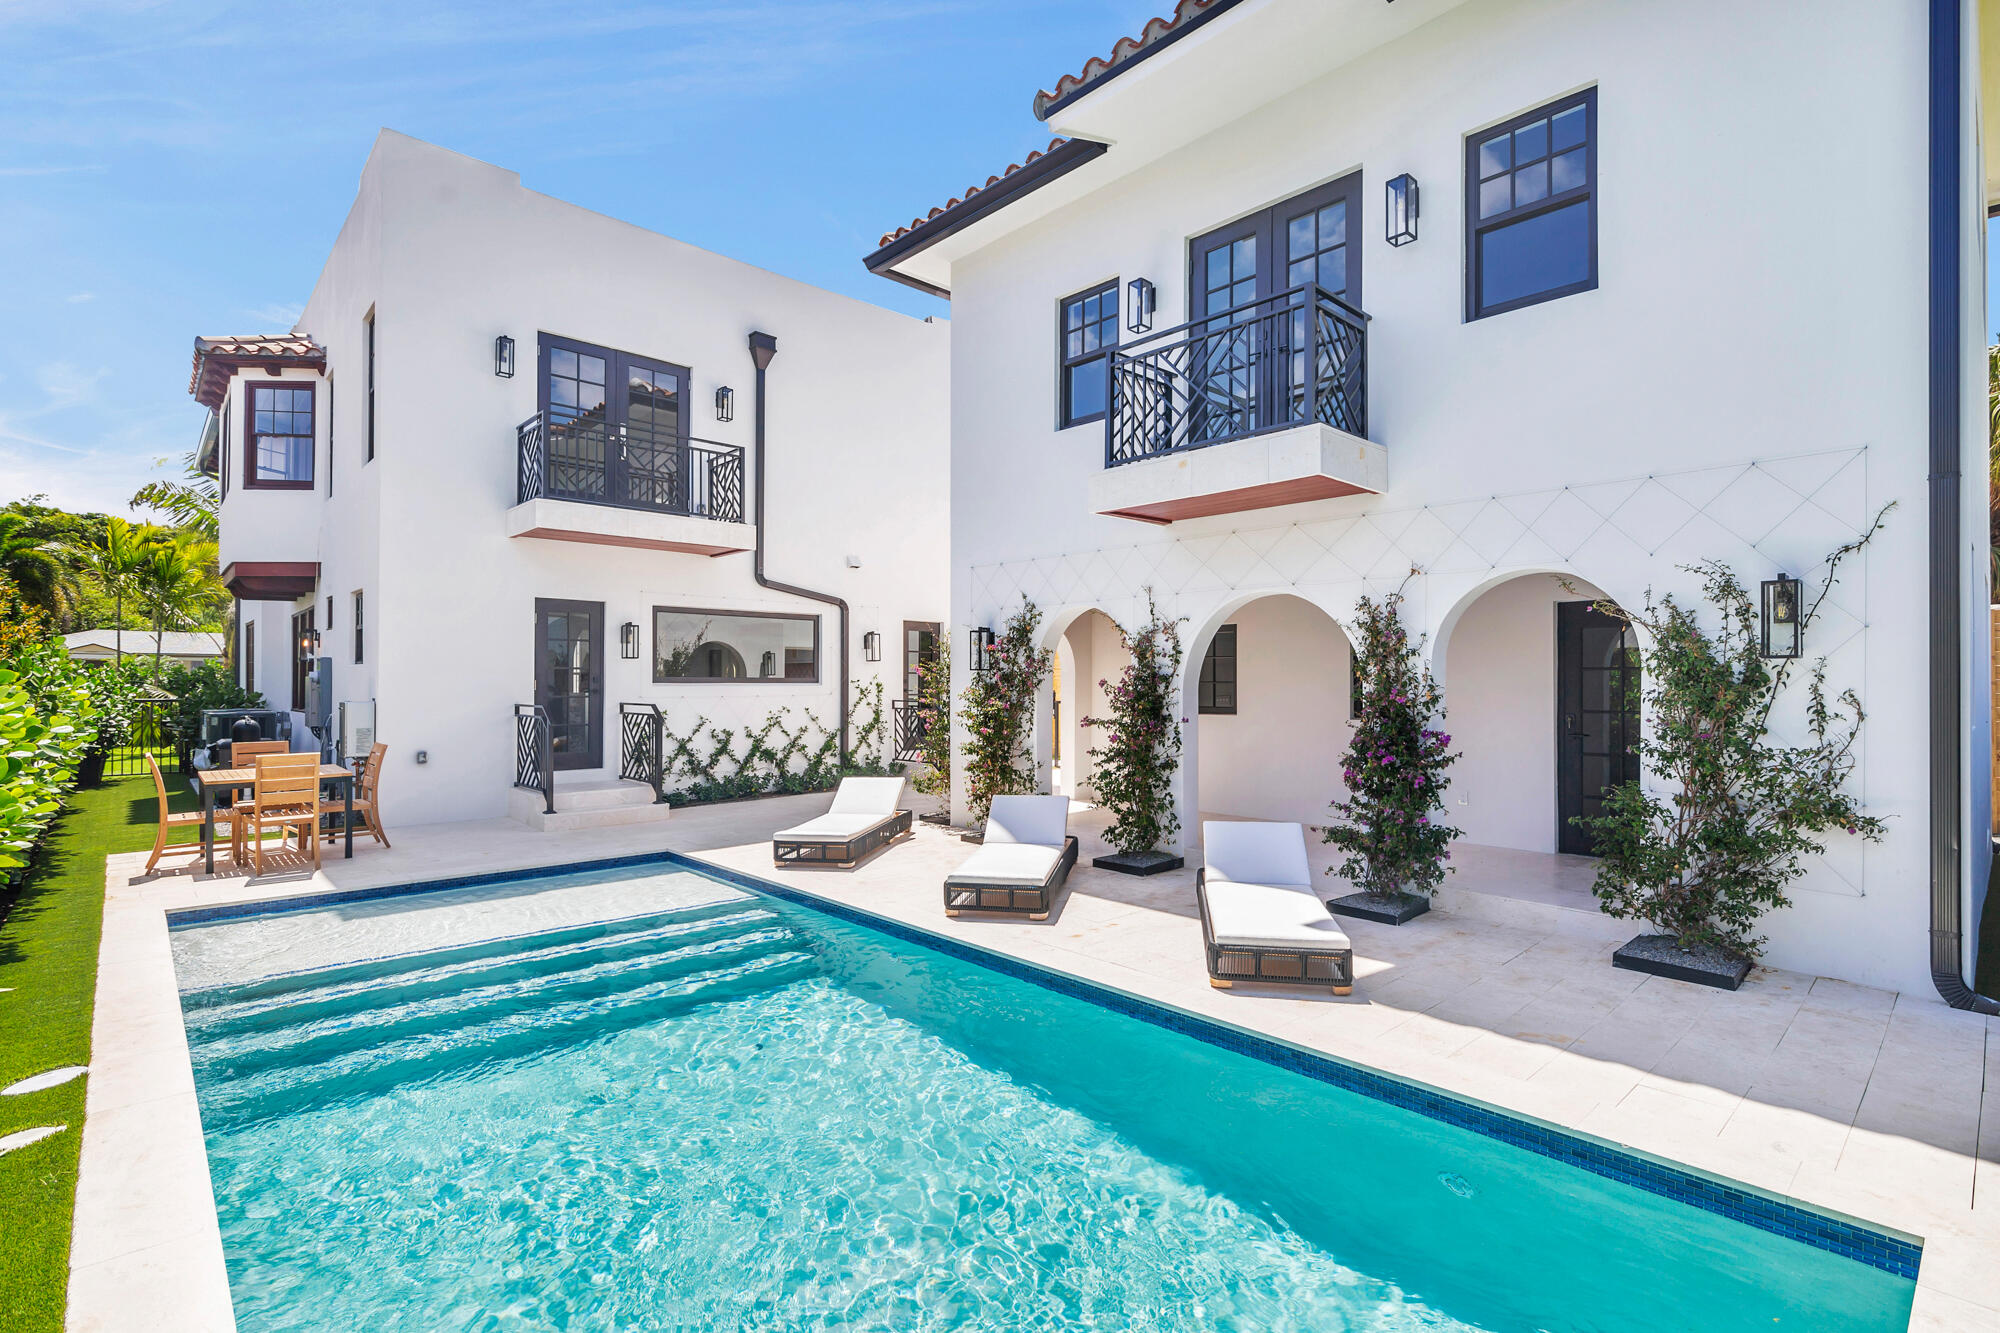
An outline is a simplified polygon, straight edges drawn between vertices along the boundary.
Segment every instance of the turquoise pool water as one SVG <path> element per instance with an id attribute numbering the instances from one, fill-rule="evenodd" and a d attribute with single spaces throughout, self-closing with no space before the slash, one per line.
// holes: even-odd
<path id="1" fill-rule="evenodd" d="M 1910 1280 L 782 900 L 747 894 L 726 901 L 184 993 L 184 1008 L 240 1329 L 1105 1329 L 1598 1331 L 1891 1330 L 1908 1323 Z M 664 889 L 686 884 L 688 871 L 648 870 Z"/>

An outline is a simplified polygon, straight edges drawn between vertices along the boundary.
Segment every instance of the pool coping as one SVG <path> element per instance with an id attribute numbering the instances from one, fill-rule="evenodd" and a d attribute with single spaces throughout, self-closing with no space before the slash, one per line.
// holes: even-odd
<path id="1" fill-rule="evenodd" d="M 768 895 L 1118 1013 L 1497 1141 L 1615 1182 L 1916 1282 L 1925 1242 L 1916 1235 L 1708 1172 L 1322 1052 L 1008 954 L 944 935 L 682 852 L 660 851 L 364 888 L 165 910 L 167 929 L 419 894 L 652 865 L 678 865 L 750 892 Z"/>

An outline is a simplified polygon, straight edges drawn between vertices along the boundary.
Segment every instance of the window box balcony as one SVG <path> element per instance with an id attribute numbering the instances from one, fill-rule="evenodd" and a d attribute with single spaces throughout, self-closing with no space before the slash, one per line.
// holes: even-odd
<path id="1" fill-rule="evenodd" d="M 1104 471 L 1092 478 L 1090 502 L 1097 513 L 1158 523 L 1383 490 L 1387 482 L 1386 452 L 1367 438 L 1367 315 L 1317 286 L 1307 285 L 1216 313 L 1123 347 L 1112 353 Z"/>
<path id="2" fill-rule="evenodd" d="M 739 446 L 670 435 L 650 435 L 585 417 L 549 427 L 539 412 L 518 427 L 518 503 L 508 512 L 508 535 L 714 555 L 754 549 L 754 526 L 746 520 L 744 450 Z"/>

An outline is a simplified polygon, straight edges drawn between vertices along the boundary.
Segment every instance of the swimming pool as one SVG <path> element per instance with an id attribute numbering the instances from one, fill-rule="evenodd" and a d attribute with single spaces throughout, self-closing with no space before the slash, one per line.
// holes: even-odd
<path id="1" fill-rule="evenodd" d="M 492 883 L 449 895 L 411 895 L 326 910 L 177 925 L 174 948 L 237 1317 L 242 1330 L 432 1328 L 1515 1330 L 1884 1330 L 1905 1328 L 1914 1292 L 1915 1245 L 1035 969 L 884 929 L 674 862 Z"/>

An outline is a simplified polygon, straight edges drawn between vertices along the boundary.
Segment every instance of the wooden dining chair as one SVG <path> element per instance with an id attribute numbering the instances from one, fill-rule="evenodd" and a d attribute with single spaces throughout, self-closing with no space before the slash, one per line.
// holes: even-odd
<path id="1" fill-rule="evenodd" d="M 257 875 L 264 873 L 264 833 L 273 826 L 281 831 L 296 829 L 302 854 L 309 845 L 315 870 L 321 865 L 317 828 L 321 814 L 319 773 L 320 759 L 317 753 L 261 755 L 256 758 L 256 777 L 249 809 L 238 808 L 239 827 L 248 824 L 242 835 L 250 841 Z"/>
<path id="2" fill-rule="evenodd" d="M 202 846 L 200 839 L 190 843 L 169 845 L 168 836 L 172 830 L 182 828 L 199 829 L 203 821 L 201 811 L 175 812 L 170 810 L 169 797 L 160 768 L 149 752 L 146 757 L 154 785 L 158 807 L 156 838 L 143 874 L 151 874 L 163 855 L 169 852 L 201 854 Z M 218 809 L 215 814 L 218 826 L 228 823 L 233 844 L 235 837 L 235 815 L 231 809 Z"/>
<path id="3" fill-rule="evenodd" d="M 236 741 L 231 747 L 229 767 L 237 769 L 255 767 L 257 757 L 270 754 L 282 754 L 290 752 L 289 743 L 283 740 Z M 218 821 L 225 811 L 250 810 L 251 802 L 248 792 L 233 793 L 225 802 L 218 805 Z M 234 859 L 240 864 L 244 862 L 243 823 L 235 820 L 232 824 L 231 848 Z"/>
<path id="4" fill-rule="evenodd" d="M 382 825 L 379 804 L 379 788 L 382 764 L 387 744 L 375 743 L 365 758 L 355 765 L 354 792 L 352 807 L 359 828 L 364 829 L 386 848 L 391 846 Z M 340 836 L 343 830 L 336 829 L 324 835 L 329 839 Z M 339 807 L 338 803 L 329 801 L 327 808 L 331 811 Z"/>

